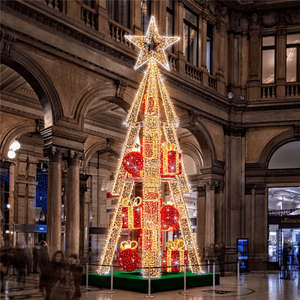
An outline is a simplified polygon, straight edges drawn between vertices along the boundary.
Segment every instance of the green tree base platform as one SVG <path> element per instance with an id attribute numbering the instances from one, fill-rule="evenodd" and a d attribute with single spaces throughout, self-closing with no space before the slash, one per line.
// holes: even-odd
<path id="1" fill-rule="evenodd" d="M 144 293 L 148 293 L 148 279 L 141 276 L 141 271 L 135 271 L 130 273 L 124 272 L 114 272 L 114 284 L 113 288 L 116 289 L 134 291 Z M 151 293 L 174 290 L 179 290 L 184 288 L 184 273 L 163 273 L 160 279 L 151 279 Z M 187 272 L 187 288 L 199 287 L 204 286 L 209 286 L 213 285 L 213 274 L 209 273 L 203 274 L 194 274 L 190 272 Z M 106 275 L 100 275 L 92 272 L 89 276 L 89 285 L 93 286 L 109 288 L 110 290 L 111 279 L 110 274 Z M 219 274 L 215 274 L 215 281 L 216 285 L 219 285 Z"/>

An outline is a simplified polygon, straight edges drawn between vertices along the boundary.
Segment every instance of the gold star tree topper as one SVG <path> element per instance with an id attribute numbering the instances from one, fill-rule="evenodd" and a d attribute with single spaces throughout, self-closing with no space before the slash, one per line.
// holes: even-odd
<path id="1" fill-rule="evenodd" d="M 164 50 L 179 40 L 180 40 L 180 37 L 175 37 L 159 36 L 157 27 L 156 25 L 154 16 L 152 16 L 150 22 L 147 32 L 145 36 L 136 36 L 126 35 L 125 37 L 139 48 L 141 49 L 139 57 L 134 68 L 135 70 L 137 69 L 152 59 L 159 63 L 168 70 L 170 70 L 166 54 Z"/>

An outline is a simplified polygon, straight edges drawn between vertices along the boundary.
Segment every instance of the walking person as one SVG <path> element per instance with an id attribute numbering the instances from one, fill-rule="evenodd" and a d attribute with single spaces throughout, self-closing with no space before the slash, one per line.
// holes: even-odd
<path id="1" fill-rule="evenodd" d="M 34 274 L 38 273 L 37 269 L 39 258 L 39 245 L 40 244 L 36 243 L 32 250 L 33 260 L 33 274 Z"/>
<path id="2" fill-rule="evenodd" d="M 298 241 L 298 251 L 297 255 L 298 263 L 298 268 L 296 269 L 300 269 L 300 244 Z"/>
<path id="3" fill-rule="evenodd" d="M 289 249 L 287 243 L 284 243 L 283 254 L 283 258 L 284 274 L 284 279 L 289 279 L 288 276 L 289 278 L 288 269 L 288 259 Z"/>
<path id="4" fill-rule="evenodd" d="M 44 275 L 45 274 L 48 267 L 48 265 L 50 262 L 49 254 L 48 250 L 48 246 L 46 242 L 45 241 L 41 241 L 41 246 L 39 250 L 39 257 L 38 262 L 40 270 L 40 279 L 39 288 L 41 293 L 42 291 L 42 286 L 45 284 L 41 281 L 43 281 Z"/>
<path id="5" fill-rule="evenodd" d="M 0 273 L 1 289 L 1 293 L 4 293 L 5 291 L 5 276 L 6 276 L 8 272 L 9 258 L 7 252 L 7 250 L 2 248 L 1 250 L 0 248 Z"/>
<path id="6" fill-rule="evenodd" d="M 48 266 L 47 271 L 43 274 L 41 278 L 42 282 L 42 289 L 45 300 L 68 300 L 67 292 L 65 287 L 66 279 L 66 274 L 64 256 L 62 251 L 58 249 L 54 254 L 49 265 Z"/>
<path id="7" fill-rule="evenodd" d="M 66 285 L 68 285 L 68 294 L 69 300 L 79 300 L 81 296 L 81 292 L 80 288 L 83 270 L 83 268 L 79 263 L 77 254 L 71 254 L 68 259 L 68 265 L 66 269 L 67 273 L 66 274 Z"/>
<path id="8" fill-rule="evenodd" d="M 16 250 L 15 255 L 14 263 L 14 267 L 17 271 L 17 281 L 19 285 L 20 289 L 21 287 L 21 282 L 24 286 L 25 282 L 25 278 L 26 268 L 28 264 L 27 256 L 24 249 L 19 246 Z"/>
<path id="9" fill-rule="evenodd" d="M 222 241 L 218 246 L 217 253 L 219 265 L 220 271 L 220 276 L 223 277 L 224 277 L 225 273 L 225 264 L 224 266 L 225 258 L 225 245 Z"/>

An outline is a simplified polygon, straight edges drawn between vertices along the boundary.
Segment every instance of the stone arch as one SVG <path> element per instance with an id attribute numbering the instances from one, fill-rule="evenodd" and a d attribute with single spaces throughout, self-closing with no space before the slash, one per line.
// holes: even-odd
<path id="1" fill-rule="evenodd" d="M 41 66 L 21 49 L 16 44 L 12 44 L 9 53 L 1 50 L 1 62 L 9 67 L 21 75 L 31 86 L 34 90 L 38 97 L 43 109 L 44 117 L 44 123 L 45 128 L 51 126 L 59 121 L 63 117 L 63 112 L 60 100 L 57 92 L 51 80 Z M 1 45 L 3 47 L 5 47 L 5 40 L 2 36 Z M 3 31 L 1 35 L 5 35 Z"/>
<path id="2" fill-rule="evenodd" d="M 197 116 L 186 116 L 188 115 L 180 117 L 180 127 L 184 128 L 188 130 L 194 135 L 200 146 L 203 159 L 202 169 L 203 168 L 207 168 L 212 167 L 213 163 L 213 162 L 217 160 L 216 150 L 211 136 L 208 130 L 207 129 Z"/>
<path id="3" fill-rule="evenodd" d="M 114 103 L 121 107 L 126 113 L 129 109 L 131 105 L 122 98 L 124 97 L 117 97 L 117 91 L 118 87 L 114 84 L 110 83 L 104 83 L 102 84 L 95 84 L 85 89 L 78 98 L 74 107 L 72 114 L 79 124 L 82 129 L 84 128 L 84 121 L 90 105 L 95 99 L 102 100 Z"/>
<path id="4" fill-rule="evenodd" d="M 197 170 L 197 174 L 199 174 L 203 166 L 203 159 L 202 154 L 198 148 L 197 146 L 190 142 L 180 142 L 180 146 L 183 154 L 186 154 L 190 156 L 194 161 L 196 165 Z"/>
<path id="5" fill-rule="evenodd" d="M 295 137 L 295 133 L 293 129 L 292 129 L 281 133 L 268 142 L 267 144 L 262 151 L 259 158 L 258 162 L 261 168 L 265 170 L 267 170 L 269 161 L 274 152 L 281 146 L 286 143 L 289 142 L 298 140 L 300 139 Z"/>
<path id="6" fill-rule="evenodd" d="M 7 152 L 8 154 L 9 147 L 12 142 L 18 137 L 28 132 L 35 132 L 36 130 L 36 124 L 34 120 L 30 121 L 29 119 L 28 121 L 24 121 L 20 122 L 9 128 L 4 132 L 0 140 L 0 155 L 5 158 L 3 159 L 8 159 Z"/>
<path id="7" fill-rule="evenodd" d="M 120 156 L 120 154 L 113 149 L 111 148 L 105 148 L 105 145 L 104 147 L 103 142 L 99 142 L 92 144 L 85 152 L 84 158 L 85 157 L 82 167 L 83 172 L 87 172 L 87 169 L 88 163 L 93 154 L 97 152 L 97 151 L 101 151 L 104 155 L 104 153 L 109 153 L 111 154 L 118 159 Z"/>

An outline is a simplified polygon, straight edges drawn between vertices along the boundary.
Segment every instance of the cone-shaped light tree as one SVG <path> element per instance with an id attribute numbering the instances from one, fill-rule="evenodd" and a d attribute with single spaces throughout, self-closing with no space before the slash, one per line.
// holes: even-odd
<path id="1" fill-rule="evenodd" d="M 128 130 L 117 168 L 111 194 L 120 196 L 108 234 L 105 246 L 102 253 L 99 273 L 104 274 L 109 272 L 119 239 L 122 228 L 131 229 L 140 228 L 140 247 L 142 254 L 143 277 L 148 277 L 150 271 L 150 276 L 154 278 L 160 277 L 160 266 L 162 266 L 162 230 L 171 230 L 179 225 L 182 238 L 182 242 L 173 244 L 180 244 L 183 250 L 183 244 L 188 257 L 188 262 L 193 273 L 201 273 L 200 261 L 183 196 L 191 193 L 176 132 L 179 121 L 161 75 L 158 64 L 169 70 L 169 64 L 164 50 L 181 38 L 159 36 L 154 17 L 151 18 L 146 36 L 125 36 L 128 40 L 135 44 L 141 51 L 135 69 L 147 63 L 147 68 L 125 122 Z M 171 205 L 162 206 L 161 197 L 161 186 L 165 181 L 168 185 L 171 197 Z M 142 197 L 133 197 L 133 189 L 136 184 L 142 184 Z M 120 264 L 126 264 L 126 256 L 123 255 Z M 129 241 L 124 247 L 130 248 L 131 242 Z M 136 143 L 142 137 L 140 144 Z"/>

